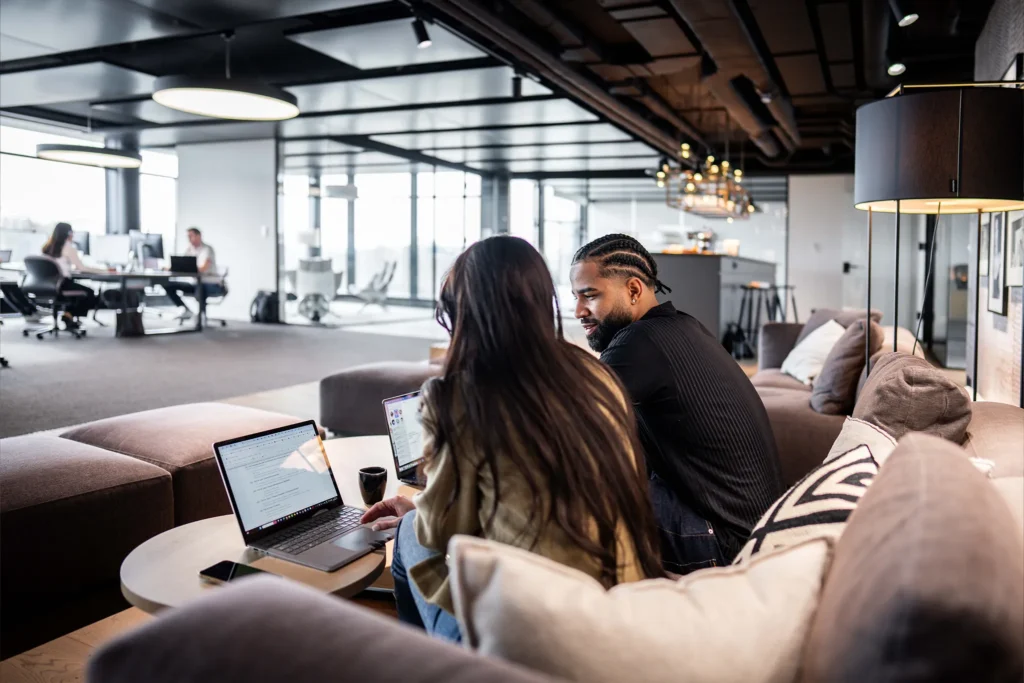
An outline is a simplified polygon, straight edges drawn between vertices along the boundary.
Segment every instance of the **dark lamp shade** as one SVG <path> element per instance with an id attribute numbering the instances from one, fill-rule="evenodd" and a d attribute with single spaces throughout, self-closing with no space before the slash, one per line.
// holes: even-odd
<path id="1" fill-rule="evenodd" d="M 855 184 L 854 198 L 857 209 L 895 213 L 898 199 L 901 213 L 926 214 L 943 213 L 967 213 L 1024 210 L 1024 90 L 999 87 L 969 87 L 931 90 L 895 96 L 861 106 L 856 117 Z"/>

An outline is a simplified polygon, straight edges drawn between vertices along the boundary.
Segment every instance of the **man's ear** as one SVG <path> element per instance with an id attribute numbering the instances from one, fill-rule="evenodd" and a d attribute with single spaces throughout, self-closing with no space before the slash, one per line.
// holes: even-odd
<path id="1" fill-rule="evenodd" d="M 640 299 L 645 288 L 644 283 L 639 278 L 634 277 L 627 279 L 626 286 L 630 299 L 634 301 Z"/>

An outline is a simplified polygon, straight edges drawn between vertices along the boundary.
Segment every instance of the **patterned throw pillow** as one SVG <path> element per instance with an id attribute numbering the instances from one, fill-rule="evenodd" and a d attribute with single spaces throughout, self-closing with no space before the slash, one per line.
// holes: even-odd
<path id="1" fill-rule="evenodd" d="M 738 564 L 761 552 L 789 547 L 811 538 L 820 537 L 839 538 L 849 517 L 877 473 L 879 466 L 867 445 L 861 445 L 845 453 L 831 459 L 809 473 L 773 504 L 753 529 L 750 537 L 732 564 Z"/>

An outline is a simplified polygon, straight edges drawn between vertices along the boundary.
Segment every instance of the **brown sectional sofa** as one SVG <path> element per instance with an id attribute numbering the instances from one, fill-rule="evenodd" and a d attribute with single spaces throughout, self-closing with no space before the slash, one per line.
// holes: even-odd
<path id="1" fill-rule="evenodd" d="M 758 371 L 750 378 L 762 399 L 771 422 L 778 450 L 784 485 L 790 486 L 823 460 L 842 428 L 846 416 L 825 414 L 815 411 L 810 402 L 812 388 L 779 370 L 786 357 L 796 344 L 805 325 L 794 323 L 770 323 L 763 325 L 759 337 Z M 896 328 L 897 347 L 900 352 L 910 354 L 913 350 L 913 334 L 902 328 Z M 886 338 L 881 350 L 872 357 L 872 362 L 892 350 L 891 336 L 895 333 L 891 327 L 886 330 Z M 864 378 L 863 372 L 857 391 L 858 398 L 863 387 Z M 919 346 L 915 354 L 920 357 L 922 353 Z"/>
<path id="2" fill-rule="evenodd" d="M 914 434 L 902 440 L 852 516 L 839 543 L 805 642 L 799 683 L 914 680 L 971 681 L 1021 680 L 1024 670 L 1024 521 L 1024 490 L 1024 410 L 1006 405 L 977 403 L 964 449 L 933 437 Z M 392 620 L 383 619 L 355 605 L 327 597 L 277 579 L 261 577 L 242 582 L 160 618 L 106 646 L 91 660 L 88 683 L 166 682 L 187 680 L 392 681 L 439 683 L 446 681 L 543 681 L 545 676 L 436 641 Z M 967 456 L 982 457 L 995 463 L 989 480 L 972 466 Z"/>
<path id="3" fill-rule="evenodd" d="M 0 440 L 0 659 L 8 657 L 127 608 L 120 591 L 119 571 L 122 560 L 142 542 L 174 526 L 231 512 L 210 446 L 218 441 L 298 422 L 294 416 L 217 403 L 201 403 L 147 411 L 108 419 L 44 435 L 29 435 Z"/>
<path id="4" fill-rule="evenodd" d="M 369 364 L 350 368 L 324 378 L 320 383 L 320 423 L 326 429 L 343 436 L 384 435 L 388 434 L 387 423 L 381 403 L 385 399 L 419 390 L 426 380 L 441 373 L 440 363 L 394 361 Z"/>

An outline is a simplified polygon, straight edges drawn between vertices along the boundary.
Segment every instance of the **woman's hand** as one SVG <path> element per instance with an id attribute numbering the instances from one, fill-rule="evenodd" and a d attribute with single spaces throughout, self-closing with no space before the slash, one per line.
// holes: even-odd
<path id="1" fill-rule="evenodd" d="M 375 530 L 384 530 L 397 527 L 402 516 L 415 509 L 415 503 L 410 499 L 403 496 L 397 496 L 392 498 L 376 503 L 365 512 L 360 521 L 364 524 L 375 522 L 371 527 Z"/>

